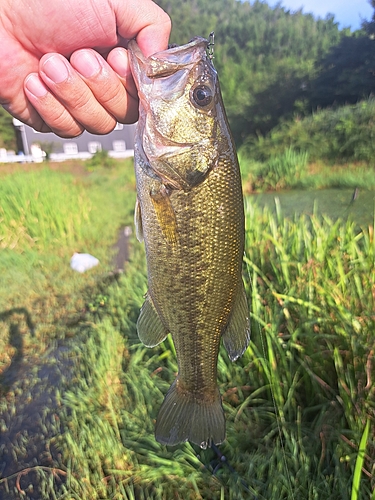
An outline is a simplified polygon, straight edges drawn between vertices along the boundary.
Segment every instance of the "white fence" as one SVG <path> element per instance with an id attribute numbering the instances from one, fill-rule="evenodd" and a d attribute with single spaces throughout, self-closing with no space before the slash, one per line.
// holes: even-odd
<path id="1" fill-rule="evenodd" d="M 0 148 L 0 163 L 39 163 L 44 162 L 45 154 L 42 150 L 41 153 L 33 154 L 26 155 L 22 153 L 18 154 L 18 155 L 13 152 L 8 152 L 4 149 Z M 60 162 L 72 159 L 87 160 L 93 157 L 93 153 L 85 152 L 77 153 L 73 154 L 59 153 L 52 153 L 50 156 L 49 161 L 56 162 Z M 108 154 L 111 158 L 122 159 L 132 157 L 134 156 L 134 150 L 128 150 L 124 151 L 109 151 Z"/>

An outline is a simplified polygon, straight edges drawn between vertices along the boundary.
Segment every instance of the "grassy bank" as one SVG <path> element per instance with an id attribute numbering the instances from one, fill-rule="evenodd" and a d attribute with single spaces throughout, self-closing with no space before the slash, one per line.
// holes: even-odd
<path id="1" fill-rule="evenodd" d="M 339 500 L 374 499 L 375 443 L 373 438 L 375 421 L 374 350 L 375 243 L 372 226 L 358 233 L 353 224 L 314 217 L 285 220 L 279 210 L 275 215 L 249 204 L 246 208 L 246 247 L 244 273 L 252 320 L 252 341 L 243 358 L 232 364 L 222 349 L 219 358 L 219 384 L 227 420 L 227 440 L 219 448 L 227 460 L 221 460 L 214 450 L 203 451 L 187 443 L 172 450 L 158 444 L 153 438 L 154 418 L 177 369 L 170 338 L 155 349 L 145 349 L 136 338 L 135 324 L 146 287 L 143 247 L 131 238 L 131 260 L 121 276 L 111 274 L 111 251 L 119 226 L 131 223 L 135 184 L 128 164 L 112 170 L 78 174 L 37 173 L 46 178 L 48 192 L 51 186 L 64 192 L 64 202 L 48 204 L 45 188 L 37 195 L 50 210 L 17 203 L 12 216 L 2 227 L 3 234 L 29 235 L 17 240 L 19 246 L 2 248 L 8 260 L 1 263 L 6 279 L 0 290 L 0 343 L 5 346 L 0 362 L 1 379 L 0 416 L 0 498 L 92 500 L 101 499 L 257 499 Z M 101 267 L 81 276 L 67 268 L 73 250 L 88 251 L 101 259 Z M 28 176 L 23 179 L 6 175 L 8 194 L 13 186 L 33 185 Z M 69 216 L 72 220 L 71 231 L 55 222 Z M 44 181 L 38 176 L 34 186 L 42 186 Z M 364 432 L 367 421 L 371 424 L 367 438 Z M 51 235 L 53 223 L 58 229 Z M 35 218 L 45 220 L 35 225 Z"/>
<path id="2" fill-rule="evenodd" d="M 371 98 L 361 101 L 354 105 L 349 105 L 319 110 L 312 114 L 303 118 L 297 116 L 292 120 L 285 121 L 271 130 L 268 135 L 249 139 L 241 148 L 244 155 L 258 160 L 265 161 L 272 157 L 280 155 L 287 149 L 291 148 L 300 153 L 307 153 L 311 161 L 324 161 L 333 164 L 346 164 L 352 162 L 362 162 L 374 167 L 374 125 L 375 99 Z"/>
<path id="3" fill-rule="evenodd" d="M 276 191 L 282 189 L 312 189 L 335 188 L 358 188 L 368 190 L 375 190 L 375 173 L 373 167 L 362 162 L 355 162 L 342 165 L 329 164 L 323 161 L 311 161 L 307 152 L 298 152 L 291 147 L 263 161 L 259 161 L 249 158 L 243 153 L 239 155 L 245 194 L 256 192 Z"/>
<path id="4" fill-rule="evenodd" d="M 130 222 L 135 198 L 132 160 L 120 162 L 116 168 L 88 173 L 80 162 L 61 166 L 61 171 L 56 171 L 56 165 L 36 167 L 29 171 L 22 166 L 16 168 L 11 176 L 7 166 L 0 170 L 0 247 L 1 251 L 0 270 L 2 277 L 2 286 L 0 290 L 0 304 L 18 296 L 21 288 L 24 295 L 26 289 L 31 294 L 40 294 L 56 285 L 62 294 L 65 282 L 70 284 L 72 279 L 69 261 L 74 252 L 88 252 L 101 259 L 102 269 L 107 269 L 111 260 L 108 249 L 116 240 L 119 227 Z"/>

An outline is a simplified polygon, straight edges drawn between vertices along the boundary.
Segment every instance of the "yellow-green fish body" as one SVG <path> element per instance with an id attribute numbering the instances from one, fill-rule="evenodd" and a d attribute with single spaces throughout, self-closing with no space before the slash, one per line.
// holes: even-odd
<path id="1" fill-rule="evenodd" d="M 170 331 L 176 350 L 179 370 L 178 375 L 166 396 L 158 415 L 155 432 L 157 441 L 170 445 L 189 440 L 203 447 L 222 442 L 225 437 L 225 422 L 217 380 L 217 360 L 221 336 L 232 361 L 237 359 L 247 347 L 250 335 L 247 303 L 241 273 L 244 244 L 244 223 L 243 200 L 238 163 L 220 93 L 216 72 L 206 52 L 208 40 L 197 38 L 188 44 L 158 53 L 147 59 L 143 57 L 135 41 L 129 43 L 132 70 L 140 98 L 140 116 L 136 141 L 135 162 L 138 200 L 136 210 L 136 223 L 138 235 L 145 243 L 148 273 L 148 293 L 137 324 L 138 334 L 145 345 L 152 347 L 161 342 Z"/>

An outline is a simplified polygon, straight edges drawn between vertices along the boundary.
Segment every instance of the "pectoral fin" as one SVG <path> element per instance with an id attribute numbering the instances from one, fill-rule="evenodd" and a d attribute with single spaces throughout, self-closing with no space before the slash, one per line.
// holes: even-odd
<path id="1" fill-rule="evenodd" d="M 242 282 L 235 298 L 228 325 L 223 335 L 223 342 L 226 349 L 231 360 L 234 361 L 242 355 L 248 346 L 250 339 L 250 326 L 248 305 L 243 283 Z"/>
<path id="2" fill-rule="evenodd" d="M 148 294 L 144 303 L 141 309 L 137 324 L 137 330 L 139 338 L 146 347 L 154 347 L 160 343 L 166 338 L 168 331 L 162 322 L 150 296 Z"/>
<path id="3" fill-rule="evenodd" d="M 143 228 L 141 215 L 141 211 L 140 204 L 138 198 L 136 200 L 134 215 L 134 221 L 136 233 L 136 236 L 139 242 L 143 242 L 144 238 L 143 233 Z"/>
<path id="4" fill-rule="evenodd" d="M 163 185 L 158 191 L 152 192 L 150 194 L 156 215 L 158 221 L 163 234 L 168 243 L 172 246 L 176 246 L 178 241 L 177 225 L 176 218 L 170 199 L 170 197 Z"/>

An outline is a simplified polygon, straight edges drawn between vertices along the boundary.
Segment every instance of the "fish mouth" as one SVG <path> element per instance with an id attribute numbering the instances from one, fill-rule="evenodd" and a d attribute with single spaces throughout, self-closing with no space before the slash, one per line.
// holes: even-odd
<path id="1" fill-rule="evenodd" d="M 179 98 L 184 92 L 187 79 L 192 68 L 204 59 L 209 41 L 202 37 L 196 37 L 187 44 L 170 48 L 156 53 L 148 58 L 144 56 L 135 39 L 129 41 L 128 47 L 131 69 L 141 103 L 139 122 L 149 136 L 153 136 L 153 140 L 159 150 L 163 148 L 165 154 L 175 154 L 178 148 L 186 149 L 192 147 L 194 143 L 177 141 L 157 130 L 155 126 L 151 126 L 146 117 L 151 115 L 149 102 L 146 94 L 149 87 L 153 86 L 154 97 L 160 97 L 164 100 L 172 101 Z M 163 79 L 159 92 L 155 92 L 155 84 L 157 79 Z"/>
<path id="2" fill-rule="evenodd" d="M 133 77 L 135 77 L 136 85 L 139 81 L 140 71 L 141 69 L 148 78 L 160 78 L 169 76 L 182 69 L 190 67 L 199 61 L 206 52 L 209 44 L 208 40 L 202 37 L 195 37 L 187 44 L 179 46 L 173 46 L 164 51 L 160 51 L 147 58 L 143 54 L 138 45 L 135 39 L 129 41 L 127 47 L 129 52 L 132 66 Z"/>
<path id="3" fill-rule="evenodd" d="M 168 96 L 168 100 L 173 100 L 178 98 L 183 94 L 189 74 L 196 65 L 204 61 L 204 64 L 209 66 L 207 71 L 216 73 L 211 61 L 207 56 L 207 48 L 209 44 L 208 40 L 202 37 L 196 37 L 187 44 L 170 48 L 166 50 L 158 52 L 147 58 L 143 54 L 138 45 L 135 39 L 128 41 L 128 53 L 130 57 L 130 64 L 131 70 L 138 92 L 139 97 L 146 110 L 147 108 L 147 98 L 146 94 L 148 89 L 153 88 L 154 97 L 163 97 Z"/>

